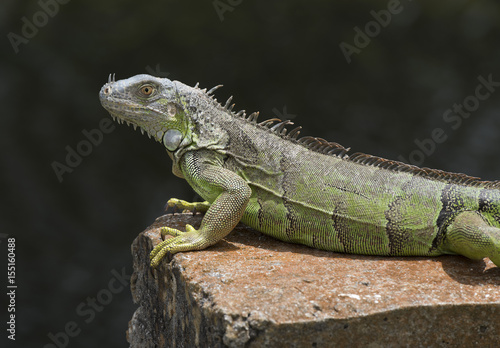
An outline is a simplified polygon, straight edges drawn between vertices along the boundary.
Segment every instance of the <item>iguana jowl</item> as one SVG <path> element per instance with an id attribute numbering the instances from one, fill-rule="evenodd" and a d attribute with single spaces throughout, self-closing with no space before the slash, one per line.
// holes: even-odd
<path id="1" fill-rule="evenodd" d="M 433 256 L 443 254 L 459 254 L 474 259 L 488 257 L 500 267 L 500 181 L 484 181 L 469 176 L 413 166 L 360 153 L 348 155 L 342 145 L 311 137 L 298 137 L 300 126 L 287 133 L 285 126 L 293 123 L 274 119 L 257 123 L 257 112 L 247 116 L 243 110 L 235 114 L 230 98 L 223 106 L 211 95 L 218 86 L 209 91 L 164 78 L 158 78 L 147 75 L 138 75 L 118 82 L 112 76 L 100 91 L 100 102 L 118 122 L 131 124 L 163 144 L 173 161 L 173 173 L 187 181 L 206 202 L 194 204 L 172 198 L 168 204 L 206 212 L 199 230 L 187 224 L 185 232 L 167 227 L 162 228 L 162 234 L 174 236 L 158 244 L 151 254 L 151 264 L 156 267 L 166 253 L 203 249 L 220 241 L 241 221 L 259 231 L 284 241 L 304 244 L 316 248 L 340 252 L 371 255 L 406 255 Z"/>

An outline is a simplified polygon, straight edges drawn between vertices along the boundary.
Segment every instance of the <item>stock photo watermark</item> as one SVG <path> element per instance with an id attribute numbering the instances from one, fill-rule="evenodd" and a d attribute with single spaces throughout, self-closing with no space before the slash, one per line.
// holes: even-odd
<path id="1" fill-rule="evenodd" d="M 290 120 L 295 118 L 298 116 L 287 112 L 287 105 L 285 105 L 283 106 L 283 110 L 281 113 L 277 108 L 273 108 L 272 110 L 273 114 L 277 116 L 277 118 L 281 119 L 282 121 L 286 120 Z"/>
<path id="2" fill-rule="evenodd" d="M 155 68 L 153 69 L 152 67 L 148 65 L 145 69 L 148 73 L 149 74 L 157 77 L 166 78 L 170 75 L 170 73 L 165 71 L 162 71 L 160 67 L 160 64 L 156 64 Z"/>
<path id="3" fill-rule="evenodd" d="M 413 140 L 417 148 L 409 153 L 408 158 L 401 155 L 397 159 L 403 162 L 418 166 L 422 165 L 427 157 L 431 156 L 435 152 L 437 145 L 445 142 L 448 138 L 449 133 L 460 128 L 464 120 L 469 118 L 473 113 L 479 109 L 481 102 L 488 100 L 500 85 L 500 81 L 494 81 L 491 73 L 486 78 L 480 75 L 476 78 L 479 82 L 476 86 L 473 93 L 464 98 L 462 102 L 458 104 L 456 103 L 450 108 L 445 111 L 442 116 L 444 122 L 450 125 L 451 130 L 446 131 L 444 128 L 437 127 L 432 130 L 429 137 L 422 139 L 417 138 Z"/>
<path id="4" fill-rule="evenodd" d="M 60 10 L 60 5 L 66 4 L 71 0 L 39 0 L 37 3 L 40 9 L 41 10 L 35 12 L 30 18 L 24 15 L 21 19 L 22 25 L 19 33 L 10 32 L 6 35 L 16 55 L 19 51 L 19 46 L 22 44 L 26 44 L 38 34 L 39 30 L 47 25 L 50 19 L 56 16 Z"/>
<path id="5" fill-rule="evenodd" d="M 371 10 L 370 14 L 374 20 L 367 22 L 362 29 L 356 25 L 353 29 L 355 33 L 352 45 L 343 41 L 340 43 L 339 47 L 347 62 L 351 63 L 353 54 L 358 54 L 371 43 L 371 40 L 380 34 L 383 28 L 386 28 L 391 22 L 393 16 L 402 12 L 404 8 L 403 7 L 400 0 L 389 0 L 385 9 L 379 10 L 380 11 Z M 405 0 L 410 2 L 413 0 Z"/>
<path id="6" fill-rule="evenodd" d="M 7 328 L 7 335 L 8 339 L 12 340 L 16 340 L 16 293 L 17 289 L 16 276 L 16 241 L 14 237 L 10 237 L 6 234 L 1 234 L 1 238 L 7 237 L 7 278 L 6 295 L 8 299 L 7 311 L 8 315 Z"/>
<path id="7" fill-rule="evenodd" d="M 225 18 L 224 15 L 227 12 L 233 12 L 235 8 L 243 2 L 243 0 L 214 0 L 212 3 L 217 14 L 221 22 L 223 22 Z"/>
<path id="8" fill-rule="evenodd" d="M 66 154 L 64 163 L 53 161 L 51 165 L 59 182 L 62 183 L 64 174 L 73 172 L 75 168 L 79 166 L 83 162 L 83 158 L 88 156 L 93 152 L 94 148 L 101 144 L 105 134 L 110 134 L 116 127 L 110 118 L 102 118 L 99 123 L 99 127 L 89 131 L 85 129 L 81 132 L 85 138 L 76 144 L 74 148 L 69 145 L 65 146 Z"/>
<path id="9" fill-rule="evenodd" d="M 96 315 L 104 310 L 106 306 L 110 304 L 113 300 L 114 296 L 122 292 L 130 284 L 131 274 L 126 271 L 124 266 L 120 272 L 116 271 L 115 269 L 111 270 L 112 277 L 109 281 L 106 287 L 97 292 L 96 297 L 87 297 L 86 300 L 78 304 L 75 309 L 77 316 L 81 318 L 85 324 L 89 324 L 95 319 Z M 82 325 L 75 321 L 68 321 L 64 326 L 63 330 L 56 333 L 49 332 L 47 336 L 51 342 L 43 346 L 43 348 L 59 348 L 68 347 L 71 338 L 77 337 L 82 331 Z"/>

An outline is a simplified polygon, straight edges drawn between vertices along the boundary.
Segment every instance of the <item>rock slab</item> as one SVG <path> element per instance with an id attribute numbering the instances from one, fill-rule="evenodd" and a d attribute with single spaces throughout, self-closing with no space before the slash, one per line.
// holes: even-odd
<path id="1" fill-rule="evenodd" d="M 224 240 L 206 250 L 180 253 L 163 261 L 157 269 L 149 268 L 149 254 L 153 246 L 161 241 L 160 227 L 168 225 L 182 230 L 187 222 L 198 227 L 202 215 L 179 214 L 162 216 L 136 238 L 132 246 L 134 269 L 131 286 L 134 302 L 139 306 L 129 324 L 127 335 L 131 347 L 345 347 L 353 346 L 374 347 L 500 347 L 500 270 L 489 260 L 473 261 L 457 256 L 445 256 L 434 258 L 397 258 L 350 255 L 318 250 L 304 246 L 282 242 L 255 231 L 241 224 Z"/>

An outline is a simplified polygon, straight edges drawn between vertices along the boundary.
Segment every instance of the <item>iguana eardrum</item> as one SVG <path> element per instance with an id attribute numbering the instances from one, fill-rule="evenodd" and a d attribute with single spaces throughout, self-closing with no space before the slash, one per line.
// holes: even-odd
<path id="1" fill-rule="evenodd" d="M 272 119 L 257 123 L 258 113 L 233 112 L 232 96 L 223 106 L 211 96 L 217 86 L 208 91 L 164 78 L 141 75 L 118 81 L 112 75 L 100 91 L 101 103 L 119 123 L 131 124 L 163 144 L 173 161 L 173 173 L 186 180 L 206 202 L 194 204 L 171 198 L 169 205 L 206 212 L 199 230 L 187 224 L 185 232 L 167 227 L 162 228 L 162 234 L 174 236 L 158 244 L 151 253 L 151 266 L 157 266 L 166 253 L 205 249 L 225 237 L 239 221 L 259 231 L 284 241 L 304 244 L 315 248 L 353 254 L 434 256 L 444 254 L 460 254 L 475 260 L 488 257 L 500 267 L 500 181 L 485 181 L 469 176 L 414 166 L 360 153 L 347 154 L 347 149 L 336 143 L 313 137 L 298 137 L 300 126 L 288 132 L 286 128 L 292 122 Z"/>

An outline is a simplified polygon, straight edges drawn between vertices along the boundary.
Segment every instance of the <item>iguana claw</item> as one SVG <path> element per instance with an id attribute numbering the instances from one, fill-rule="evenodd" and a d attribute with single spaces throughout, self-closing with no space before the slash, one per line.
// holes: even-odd
<path id="1" fill-rule="evenodd" d="M 206 243 L 201 234 L 193 226 L 186 224 L 186 231 L 182 231 L 168 227 L 163 227 L 161 230 L 161 236 L 169 235 L 174 237 L 172 238 L 168 238 L 157 245 L 152 251 L 150 255 L 151 263 L 151 267 L 156 267 L 167 253 L 168 252 L 174 254 L 178 252 L 192 250 L 197 250 L 205 248 Z"/>

